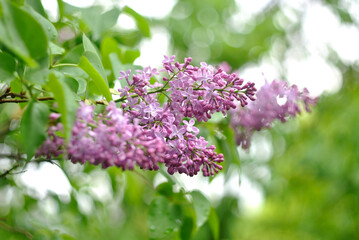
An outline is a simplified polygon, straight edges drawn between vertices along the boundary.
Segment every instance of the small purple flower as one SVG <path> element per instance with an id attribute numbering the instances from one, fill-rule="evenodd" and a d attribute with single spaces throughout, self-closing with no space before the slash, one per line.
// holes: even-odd
<path id="1" fill-rule="evenodd" d="M 81 119 L 88 122 L 92 121 L 93 117 L 94 106 L 90 106 L 85 104 L 84 102 L 80 102 L 80 108 L 78 108 L 77 114 L 77 118 Z"/>
<path id="2" fill-rule="evenodd" d="M 131 69 L 127 70 L 126 72 L 124 71 L 120 71 L 120 75 L 118 79 L 120 80 L 125 78 L 125 79 L 129 80 L 128 79 L 131 73 Z"/>
<path id="3" fill-rule="evenodd" d="M 151 76 L 155 75 L 159 75 L 159 73 L 156 68 L 151 68 L 151 66 L 147 66 L 149 67 L 145 67 L 143 71 L 144 72 L 150 75 Z"/>
<path id="4" fill-rule="evenodd" d="M 156 117 L 158 113 L 163 109 L 159 107 L 161 105 L 157 102 L 156 102 L 149 104 L 144 110 L 144 112 L 149 113 L 150 113 L 151 116 Z"/>
<path id="5" fill-rule="evenodd" d="M 174 62 L 175 58 L 175 55 L 173 55 L 170 57 L 169 57 L 166 55 L 164 55 L 164 60 L 161 62 L 165 64 L 169 64 L 173 62 Z"/>
<path id="6" fill-rule="evenodd" d="M 190 119 L 190 121 L 189 122 L 185 120 L 183 120 L 183 122 L 186 126 L 186 130 L 189 132 L 193 132 L 193 133 L 197 134 L 199 133 L 199 129 L 195 127 L 194 128 L 195 121 L 194 119 Z"/>
<path id="7" fill-rule="evenodd" d="M 171 126 L 171 131 L 172 131 L 169 137 L 170 138 L 178 137 L 178 139 L 183 140 L 183 134 L 184 134 L 186 130 L 182 127 L 179 128 L 179 129 L 174 125 Z"/>
<path id="8" fill-rule="evenodd" d="M 110 102 L 108 107 L 107 108 L 107 116 L 111 118 L 111 119 L 120 123 L 123 123 L 125 120 L 125 118 L 122 112 L 122 109 L 116 107 L 116 106 L 115 102 Z"/>
<path id="9" fill-rule="evenodd" d="M 60 118 L 61 116 L 61 114 L 57 113 L 50 113 L 50 117 L 49 115 L 50 119 L 50 120 L 54 121 Z"/>

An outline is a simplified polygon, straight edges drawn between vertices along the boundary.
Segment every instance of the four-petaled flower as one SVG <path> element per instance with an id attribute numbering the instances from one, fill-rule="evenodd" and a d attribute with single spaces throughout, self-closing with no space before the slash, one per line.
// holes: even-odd
<path id="1" fill-rule="evenodd" d="M 167 62 L 167 64 L 170 63 L 174 62 L 175 58 L 175 55 L 173 55 L 170 57 L 169 57 L 166 55 L 164 55 L 164 60 L 161 62 L 166 64 Z"/>
<path id="2" fill-rule="evenodd" d="M 171 128 L 172 132 L 169 137 L 169 138 L 178 137 L 178 139 L 182 140 L 184 139 L 183 135 L 185 132 L 186 131 L 185 128 L 181 127 L 178 130 L 177 127 L 174 125 L 172 125 Z"/>
<path id="3" fill-rule="evenodd" d="M 128 79 L 131 73 L 131 69 L 127 70 L 126 72 L 124 71 L 120 71 L 120 75 L 118 79 L 120 80 L 124 78 L 125 78 L 128 84 L 130 85 L 129 81 Z"/>
<path id="4" fill-rule="evenodd" d="M 194 119 L 190 119 L 190 121 L 189 122 L 185 120 L 183 122 L 186 126 L 186 130 L 189 132 L 194 132 L 192 133 L 198 134 L 199 133 L 199 129 L 196 127 L 194 127 L 195 121 Z"/>
<path id="5" fill-rule="evenodd" d="M 150 113 L 152 115 L 150 116 L 156 117 L 158 113 L 158 112 L 162 110 L 162 108 L 158 107 L 161 105 L 157 102 L 154 102 L 150 104 L 144 109 L 144 112 Z"/>

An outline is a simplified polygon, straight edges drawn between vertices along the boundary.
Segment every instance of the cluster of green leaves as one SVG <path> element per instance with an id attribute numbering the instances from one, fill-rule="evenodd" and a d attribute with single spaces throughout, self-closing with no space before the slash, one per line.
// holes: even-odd
<path id="1" fill-rule="evenodd" d="M 219 221 L 216 211 L 204 195 L 200 191 L 185 192 L 184 190 L 174 191 L 176 187 L 173 182 L 165 182 L 154 188 L 151 183 L 154 177 L 153 173 L 146 173 L 145 180 L 130 172 L 123 172 L 115 167 L 104 171 L 92 166 L 87 166 L 79 172 L 71 172 L 65 164 L 64 170 L 73 188 L 70 199 L 51 193 L 44 199 L 39 199 L 23 192 L 23 186 L 13 186 L 14 199 L 5 216 L 2 214 L 7 211 L 5 206 L 0 206 L 0 211 L 2 215 L 2 221 L 9 229 L 0 227 L 0 236 L 5 239 L 26 239 L 26 233 L 32 235 L 34 239 L 219 239 Z M 95 184 L 102 184 L 103 189 L 110 185 L 111 197 L 102 199 L 92 191 Z M 85 198 L 89 202 L 90 210 L 84 210 L 81 201 Z M 52 210 L 48 211 L 45 206 L 50 204 L 56 207 Z"/>
<path id="2" fill-rule="evenodd" d="M 171 237 L 171 239 L 201 239 L 206 238 L 219 239 L 219 224 L 217 214 L 210 204 L 206 197 L 199 191 L 193 191 L 189 193 L 185 193 L 182 189 L 180 192 L 173 192 L 173 183 L 166 182 L 159 185 L 156 190 L 157 194 L 149 206 L 148 220 L 149 232 L 149 237 L 152 239 L 161 239 Z"/>

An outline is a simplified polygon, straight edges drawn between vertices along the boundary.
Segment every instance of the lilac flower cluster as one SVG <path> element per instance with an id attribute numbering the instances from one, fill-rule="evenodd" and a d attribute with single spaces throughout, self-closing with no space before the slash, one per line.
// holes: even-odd
<path id="1" fill-rule="evenodd" d="M 243 85 L 243 79 L 240 79 L 236 73 L 228 74 L 221 69 L 217 69 L 203 62 L 201 63 L 201 67 L 194 67 L 189 64 L 191 60 L 190 57 L 186 59 L 184 64 L 180 64 L 177 62 L 173 64 L 173 59 L 169 58 L 164 61 L 164 66 L 168 74 L 172 75 L 172 79 L 163 79 L 169 82 L 170 88 L 167 90 L 171 92 L 171 107 L 174 111 L 182 113 L 186 117 L 193 117 L 200 121 L 207 121 L 214 112 L 221 112 L 224 114 L 232 108 L 236 108 L 235 100 L 240 101 L 242 107 L 248 104 L 247 99 L 254 100 L 255 89 L 254 84 L 249 82 Z"/>
<path id="2" fill-rule="evenodd" d="M 142 126 L 152 132 L 154 136 L 163 138 L 170 147 L 168 153 L 170 157 L 164 161 L 170 174 L 177 172 L 193 176 L 202 170 L 204 176 L 212 176 L 223 168 L 220 164 L 223 160 L 223 154 L 216 154 L 214 145 L 207 147 L 208 142 L 202 137 L 198 137 L 199 130 L 194 126 L 195 122 L 194 118 L 198 121 L 207 121 L 215 111 L 225 113 L 230 109 L 236 107 L 235 100 L 240 101 L 243 106 L 247 104 L 248 99 L 254 100 L 254 94 L 256 90 L 253 83 L 242 84 L 244 79 L 240 79 L 236 73 L 228 74 L 221 69 L 217 69 L 205 63 L 201 63 L 201 67 L 190 66 L 191 58 L 186 58 L 183 64 L 174 61 L 174 56 L 169 57 L 165 56 L 163 63 L 164 71 L 169 75 L 163 77 L 164 85 L 151 85 L 149 81 L 153 76 L 159 74 L 156 69 L 146 68 L 131 76 L 131 71 L 121 72 L 121 79 L 125 79 L 129 86 L 119 90 L 122 100 L 127 99 L 121 106 L 125 112 L 129 113 L 131 120 L 136 121 Z M 167 98 L 167 102 L 161 106 L 157 98 L 162 94 Z M 182 119 L 190 117 L 189 121 Z"/>
<path id="3" fill-rule="evenodd" d="M 306 87 L 303 91 L 299 91 L 296 85 L 291 86 L 285 81 L 274 80 L 270 83 L 266 82 L 258 91 L 256 95 L 256 101 L 250 103 L 244 108 L 235 109 L 230 112 L 231 116 L 230 123 L 235 131 L 237 144 L 242 146 L 244 148 L 249 148 L 251 137 L 254 131 L 259 131 L 263 128 L 271 128 L 272 122 L 277 119 L 284 122 L 291 116 L 294 117 L 301 112 L 300 105 L 302 103 L 306 111 L 310 112 L 310 106 L 314 106 L 317 100 L 316 98 L 311 98 Z"/>
<path id="4" fill-rule="evenodd" d="M 78 162 L 83 163 L 88 162 L 95 165 L 102 164 L 103 169 L 112 166 L 121 167 L 123 170 L 128 169 L 133 169 L 135 163 L 143 169 L 150 170 L 159 170 L 158 163 L 163 163 L 167 152 L 167 145 L 159 138 L 150 134 L 149 131 L 136 124 L 130 123 L 128 118 L 123 114 L 121 109 L 117 108 L 113 101 L 107 107 L 104 114 L 94 115 L 94 106 L 89 106 L 83 103 L 81 105 L 77 112 L 77 117 L 72 130 L 72 137 L 67 148 L 67 153 L 70 160 L 75 163 Z M 36 154 L 45 156 L 49 158 L 53 156 L 55 157 L 65 153 L 64 144 L 64 139 L 54 134 L 58 131 L 62 131 L 62 123 L 57 123 L 56 125 L 49 128 L 49 137 Z"/>
<path id="5" fill-rule="evenodd" d="M 191 58 L 186 58 L 184 63 L 175 62 L 175 56 L 165 57 L 163 64 L 163 68 L 160 72 L 164 72 L 163 83 L 150 84 L 150 80 L 160 73 L 155 69 L 148 67 L 131 74 L 130 70 L 120 72 L 120 80 L 126 81 L 127 86 L 118 90 L 119 99 L 115 100 L 121 107 L 117 108 L 115 103 L 111 102 L 103 114 L 94 115 L 94 106 L 89 106 L 82 103 L 77 113 L 77 118 L 72 130 L 72 137 L 66 149 L 63 145 L 63 139 L 57 135 L 55 131 L 61 131 L 62 127 L 60 123 L 49 128 L 49 137 L 37 153 L 49 157 L 67 153 L 70 161 L 83 163 L 87 161 L 96 165 L 102 163 L 102 167 L 117 166 L 123 169 L 133 169 L 135 164 L 146 170 L 158 170 L 158 164 L 162 163 L 167 167 L 170 174 L 177 172 L 192 176 L 202 171 L 204 176 L 212 176 L 222 169 L 223 154 L 216 154 L 214 145 L 208 147 L 208 142 L 202 137 L 198 136 L 200 130 L 195 127 L 195 121 L 207 121 L 214 112 L 221 112 L 225 115 L 228 110 L 236 108 L 237 102 L 244 106 L 248 104 L 248 100 L 253 100 L 256 89 L 253 83 L 245 83 L 236 73 L 228 74 L 222 68 L 217 69 L 202 62 L 200 67 L 191 66 Z M 160 104 L 159 97 L 167 99 L 164 103 Z"/>

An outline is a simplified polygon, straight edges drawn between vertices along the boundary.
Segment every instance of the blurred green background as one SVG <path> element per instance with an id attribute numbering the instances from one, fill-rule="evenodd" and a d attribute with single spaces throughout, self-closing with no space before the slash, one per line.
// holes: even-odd
<path id="1" fill-rule="evenodd" d="M 246 80 L 255 81 L 260 86 L 266 79 L 279 78 L 309 89 L 319 100 L 312 113 L 303 115 L 284 124 L 276 122 L 272 129 L 255 134 L 251 148 L 247 152 L 237 148 L 227 119 L 219 116 L 200 126 L 202 134 L 217 146 L 217 151 L 225 154 L 225 168 L 222 173 L 209 181 L 200 177 L 174 176 L 175 185 L 166 185 L 165 174 L 139 171 L 125 172 L 115 168 L 103 170 L 98 167 L 60 162 L 61 169 L 49 163 L 29 165 L 27 172 L 0 179 L 0 239 L 141 239 L 158 238 L 150 234 L 149 219 L 155 215 L 151 202 L 156 195 L 160 204 L 168 206 L 166 216 L 175 215 L 178 227 L 169 234 L 158 235 L 159 239 L 309 239 L 359 239 L 359 116 L 359 1 L 336 0 L 300 1 L 271 0 L 249 1 L 222 0 L 132 1 L 92 1 L 93 6 L 76 6 L 80 1 L 70 1 L 74 6 L 62 1 L 45 1 L 29 0 L 26 4 L 51 20 L 59 32 L 57 44 L 66 50 L 57 60 L 67 62 L 76 61 L 84 31 L 97 46 L 110 79 L 118 78 L 119 70 L 149 65 L 159 66 L 163 54 L 175 54 L 180 59 L 191 55 L 195 64 L 204 61 L 216 65 L 226 62 Z M 189 203 L 186 191 L 198 189 L 212 202 L 208 221 L 195 231 L 193 207 Z M 15 110 L 10 106 L 1 106 L 0 123 L 4 124 L 12 118 Z M 0 134 L 0 154 L 7 151 L 6 138 Z M 1 158 L 0 169 L 7 169 L 10 160 Z M 169 225 L 174 219 L 163 217 L 163 227 Z M 113 79 L 110 85 L 119 86 Z"/>

